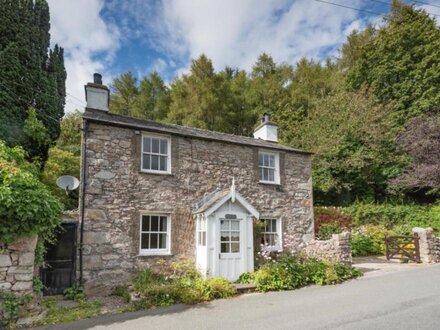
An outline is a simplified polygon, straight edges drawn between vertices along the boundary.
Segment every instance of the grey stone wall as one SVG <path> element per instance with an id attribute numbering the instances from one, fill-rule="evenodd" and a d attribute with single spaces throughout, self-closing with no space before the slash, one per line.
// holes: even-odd
<path id="1" fill-rule="evenodd" d="M 416 227 L 412 229 L 412 232 L 417 234 L 419 238 L 419 242 L 420 258 L 422 263 L 434 263 L 439 261 L 438 247 L 439 247 L 438 243 L 438 239 L 434 236 L 434 230 L 431 228 L 420 228 Z"/>
<path id="2" fill-rule="evenodd" d="M 262 217 L 282 217 L 283 231 L 292 235 L 296 244 L 301 245 L 312 237 L 313 225 L 311 166 L 311 156 L 307 154 L 280 151 L 281 184 L 276 186 L 258 183 L 258 148 L 254 147 L 179 136 L 171 136 L 171 175 L 148 174 L 140 172 L 141 132 L 126 128 L 112 127 L 90 122 L 87 140 L 85 211 L 83 256 L 85 287 L 90 291 L 99 291 L 104 287 L 125 283 L 135 270 L 156 263 L 159 257 L 138 256 L 139 248 L 139 226 L 141 213 L 151 211 L 171 213 L 171 255 L 164 259 L 171 260 L 182 257 L 193 258 L 195 253 L 194 238 L 194 222 L 191 211 L 196 203 L 204 196 L 218 187 L 223 189 L 231 185 L 232 177 L 235 177 L 237 191 L 260 212 Z"/>
<path id="3" fill-rule="evenodd" d="M 351 232 L 345 232 L 340 234 L 333 234 L 331 239 L 327 240 L 312 240 L 308 242 L 306 246 L 303 250 L 308 256 L 320 259 L 336 262 L 341 262 L 347 264 L 352 264 L 351 241 Z"/>
<path id="4" fill-rule="evenodd" d="M 17 240 L 12 243 L 7 245 L 0 242 L 1 253 L 0 254 L 0 291 L 11 291 L 17 293 L 32 293 L 32 287 L 34 271 L 34 267 L 35 249 L 37 241 L 37 236 L 28 238 L 24 238 Z"/>

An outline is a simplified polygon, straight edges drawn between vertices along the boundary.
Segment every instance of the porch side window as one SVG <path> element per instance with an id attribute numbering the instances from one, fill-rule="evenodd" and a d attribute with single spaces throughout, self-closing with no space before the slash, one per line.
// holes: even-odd
<path id="1" fill-rule="evenodd" d="M 271 183 L 278 184 L 280 183 L 279 166 L 279 153 L 274 153 L 263 151 L 259 151 L 259 181 L 265 183 Z"/>
<path id="2" fill-rule="evenodd" d="M 269 247 L 275 249 L 281 249 L 281 225 L 280 220 L 276 219 L 262 219 L 263 227 L 263 229 L 261 233 L 261 244 Z"/>
<path id="3" fill-rule="evenodd" d="M 161 254 L 170 254 L 170 215 L 155 215 L 141 215 L 140 234 L 140 255 Z"/>
<path id="4" fill-rule="evenodd" d="M 145 172 L 162 173 L 170 173 L 171 165 L 170 142 L 170 138 L 165 136 L 153 135 L 142 135 L 142 147 L 141 170 Z"/>
<path id="5" fill-rule="evenodd" d="M 206 219 L 202 218 L 198 220 L 197 240 L 197 245 L 200 246 L 206 246 Z"/>

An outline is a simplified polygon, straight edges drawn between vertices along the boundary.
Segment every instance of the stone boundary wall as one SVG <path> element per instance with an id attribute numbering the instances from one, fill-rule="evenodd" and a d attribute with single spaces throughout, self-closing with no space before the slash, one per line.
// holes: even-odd
<path id="1" fill-rule="evenodd" d="M 440 237 L 435 237 L 433 228 L 420 228 L 416 227 L 412 229 L 412 232 L 417 234 L 419 237 L 419 242 L 420 258 L 422 263 L 435 263 L 440 261 Z"/>
<path id="2" fill-rule="evenodd" d="M 34 268 L 35 250 L 37 242 L 37 236 L 19 239 L 8 245 L 0 242 L 0 247 L 1 251 L 0 256 L 0 291 L 10 291 L 21 294 L 32 293 L 32 289 L 34 272 Z"/>
<path id="3" fill-rule="evenodd" d="M 351 265 L 352 261 L 351 244 L 351 232 L 344 232 L 340 234 L 333 234 L 331 239 L 327 240 L 310 240 L 302 251 L 311 257 L 328 260 L 334 262 L 339 262 Z"/>

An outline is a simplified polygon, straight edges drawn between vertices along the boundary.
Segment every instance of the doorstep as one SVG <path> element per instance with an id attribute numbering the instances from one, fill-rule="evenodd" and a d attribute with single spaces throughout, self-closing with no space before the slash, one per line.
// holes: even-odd
<path id="1" fill-rule="evenodd" d="M 256 289 L 256 285 L 254 284 L 241 284 L 233 283 L 232 285 L 234 286 L 238 293 L 243 293 L 254 292 Z"/>

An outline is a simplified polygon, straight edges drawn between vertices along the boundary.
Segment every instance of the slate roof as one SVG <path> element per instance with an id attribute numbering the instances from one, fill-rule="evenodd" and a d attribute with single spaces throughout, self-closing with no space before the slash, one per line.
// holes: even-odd
<path id="1" fill-rule="evenodd" d="M 86 108 L 86 109 L 82 117 L 90 121 L 114 126 L 125 127 L 155 132 L 191 137 L 203 139 L 223 142 L 267 148 L 306 154 L 310 154 L 312 153 L 281 145 L 277 143 L 254 138 L 218 132 L 203 129 L 186 127 L 178 125 L 162 123 L 146 119 L 140 119 L 128 116 L 121 115 L 94 109 Z"/>
<path id="2" fill-rule="evenodd" d="M 208 194 L 204 199 L 206 198 L 207 199 L 199 203 L 193 211 L 194 214 L 203 213 L 220 200 L 231 192 L 231 190 L 229 189 L 224 189 L 226 190 L 219 191 L 217 190 L 212 193 Z"/>

